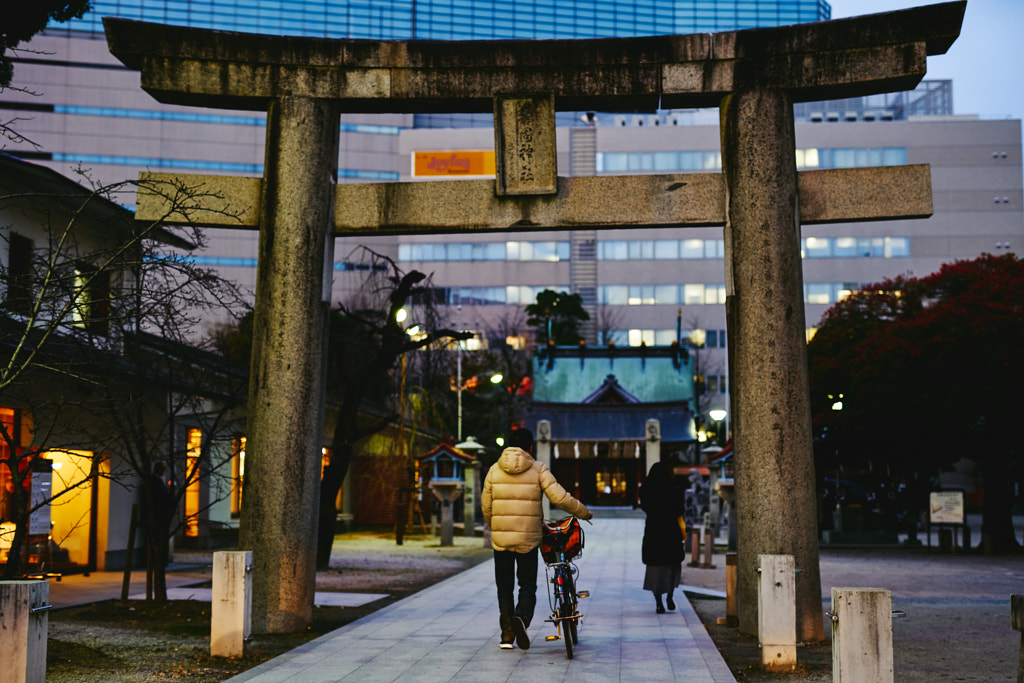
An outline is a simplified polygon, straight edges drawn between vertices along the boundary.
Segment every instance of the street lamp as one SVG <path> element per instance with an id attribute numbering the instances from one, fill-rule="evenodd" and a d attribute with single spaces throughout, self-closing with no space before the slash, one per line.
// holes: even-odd
<path id="1" fill-rule="evenodd" d="M 457 345 L 457 441 L 462 443 L 463 419 L 463 414 L 462 391 L 463 384 L 462 373 L 462 353 L 463 345 L 465 340 L 458 340 Z M 495 373 L 490 378 L 490 382 L 495 385 L 500 384 L 503 380 L 503 375 L 499 373 Z"/>
<path id="2" fill-rule="evenodd" d="M 457 442 L 462 442 L 462 340 L 457 340 L 457 430 Z"/>
<path id="3" fill-rule="evenodd" d="M 718 407 L 717 409 L 713 409 L 708 412 L 709 417 L 715 422 L 720 424 L 728 415 L 727 411 Z M 718 429 L 716 427 L 716 433 L 718 436 L 718 441 L 719 445 L 723 445 L 723 439 L 722 439 Z"/>

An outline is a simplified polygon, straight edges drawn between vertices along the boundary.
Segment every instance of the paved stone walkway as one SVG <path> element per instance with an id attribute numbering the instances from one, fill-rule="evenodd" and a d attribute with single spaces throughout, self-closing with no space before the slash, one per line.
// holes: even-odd
<path id="1" fill-rule="evenodd" d="M 639 559 L 644 520 L 599 518 L 592 526 L 584 524 L 586 548 L 577 562 L 579 590 L 590 590 L 591 597 L 581 600 L 580 609 L 584 616 L 573 660 L 567 660 L 563 641 L 545 641 L 545 636 L 556 633 L 553 625 L 543 620 L 550 614 L 543 577 L 539 583 L 537 612 L 529 631 L 533 646 L 528 651 L 498 649 L 499 632 L 492 563 L 487 562 L 308 643 L 229 680 L 236 682 L 266 683 L 288 681 L 307 683 L 344 681 L 375 682 L 406 681 L 571 681 L 732 682 L 736 681 L 681 590 L 676 595 L 677 611 L 656 615 L 652 595 L 642 589 L 644 566 Z"/>

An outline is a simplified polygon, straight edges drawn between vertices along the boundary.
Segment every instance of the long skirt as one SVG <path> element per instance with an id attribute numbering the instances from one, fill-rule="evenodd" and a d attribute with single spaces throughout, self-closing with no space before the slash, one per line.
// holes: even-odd
<path id="1" fill-rule="evenodd" d="M 643 589 L 651 591 L 656 594 L 663 594 L 673 592 L 676 586 L 680 585 L 681 573 L 681 562 L 673 565 L 647 565 L 643 586 Z"/>

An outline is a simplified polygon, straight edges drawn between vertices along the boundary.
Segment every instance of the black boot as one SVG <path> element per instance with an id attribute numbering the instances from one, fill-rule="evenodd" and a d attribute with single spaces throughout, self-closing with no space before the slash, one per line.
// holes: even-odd
<path id="1" fill-rule="evenodd" d="M 656 604 L 656 614 L 662 614 L 666 611 L 662 601 L 662 595 L 657 593 L 655 594 Z"/>
<path id="2" fill-rule="evenodd" d="M 673 597 L 673 593 L 671 592 L 667 594 L 666 601 L 667 609 L 670 611 L 674 611 L 676 607 Z"/>

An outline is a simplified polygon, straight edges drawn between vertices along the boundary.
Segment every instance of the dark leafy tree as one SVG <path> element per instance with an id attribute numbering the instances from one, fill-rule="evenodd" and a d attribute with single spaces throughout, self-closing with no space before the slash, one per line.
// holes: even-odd
<path id="1" fill-rule="evenodd" d="M 903 483 L 919 508 L 932 476 L 965 456 L 980 462 L 984 479 L 982 546 L 986 552 L 999 553 L 1017 549 L 1011 518 L 1014 482 L 1021 482 L 1021 448 L 1014 424 L 1024 373 L 1024 360 L 1019 351 L 1019 340 L 1024 339 L 1024 263 L 1012 254 L 998 257 L 988 255 L 943 266 L 938 272 L 923 278 L 899 277 L 870 286 L 840 302 L 826 313 L 809 347 L 812 406 L 819 470 L 833 471 L 838 467 L 888 470 L 892 478 Z"/>
<path id="2" fill-rule="evenodd" d="M 560 346 L 575 346 L 583 339 L 578 330 L 580 323 L 591 318 L 582 305 L 581 295 L 545 290 L 538 293 L 536 302 L 526 306 L 527 324 L 536 327 L 536 337 L 539 344 L 546 344 L 551 341 Z"/>
<path id="3" fill-rule="evenodd" d="M 29 0 L 0 0 L 0 92 L 10 89 L 34 95 L 38 94 L 24 88 L 12 86 L 14 55 L 25 50 L 18 47 L 44 29 L 50 21 L 64 21 L 76 17 L 81 17 L 88 9 L 90 4 L 89 0 L 41 0 L 37 2 Z M 20 118 L 16 116 L 5 120 L 0 120 L 0 136 L 18 144 L 28 143 L 34 146 L 39 146 L 16 130 Z"/>
<path id="4" fill-rule="evenodd" d="M 506 315 L 481 328 L 488 341 L 485 349 L 463 353 L 463 437 L 473 435 L 486 449 L 476 454 L 481 460 L 484 472 L 496 460 L 500 450 L 496 444 L 497 437 L 507 439 L 512 428 L 521 424 L 532 391 L 531 366 L 532 351 L 522 345 L 521 332 L 524 328 L 524 315 L 522 310 L 512 309 Z M 497 383 L 490 381 L 496 375 L 501 375 L 501 381 Z"/>
<path id="5" fill-rule="evenodd" d="M 20 44 L 29 40 L 45 28 L 50 21 L 62 22 L 74 18 L 81 17 L 89 8 L 90 4 L 89 0 L 40 0 L 27 2 L 23 0 L 0 0 L 0 15 L 4 18 L 0 25 L 0 88 L 9 87 L 13 73 L 13 65 L 10 52 L 16 50 Z"/>

